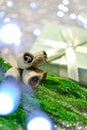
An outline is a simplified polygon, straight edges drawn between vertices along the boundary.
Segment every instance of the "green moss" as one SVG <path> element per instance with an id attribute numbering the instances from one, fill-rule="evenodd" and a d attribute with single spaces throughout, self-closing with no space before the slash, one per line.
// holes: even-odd
<path id="1" fill-rule="evenodd" d="M 13 130 L 17 129 L 17 130 L 21 128 L 21 129 L 25 129 L 26 121 L 26 114 L 24 110 L 25 109 L 29 111 L 28 109 L 32 110 L 35 109 L 36 105 L 39 102 L 43 110 L 49 114 L 52 119 L 53 119 L 55 123 L 59 124 L 59 123 L 63 124 L 64 123 L 71 125 L 71 127 L 75 126 L 75 125 L 78 121 L 80 124 L 87 125 L 87 117 L 82 113 L 87 113 L 87 90 L 81 87 L 80 85 L 73 81 L 66 78 L 58 77 L 52 74 L 47 74 L 46 81 L 45 79 L 44 84 L 38 86 L 38 87 L 35 91 L 35 95 L 37 99 L 38 100 L 33 99 L 31 95 L 31 98 L 29 93 L 29 96 L 28 93 L 24 92 L 22 95 L 23 101 L 22 99 L 21 104 L 23 104 L 24 100 L 29 104 L 28 106 L 26 105 L 24 109 L 22 106 L 22 105 L 12 114 L 8 116 L 4 117 L 0 117 L 0 130 Z M 0 66 L 6 70 L 7 70 L 11 67 L 9 64 L 5 63 L 3 59 L 1 57 L 0 60 Z M 29 99 L 29 103 L 28 101 Z M 32 103 L 33 102 L 35 103 Z"/>
<path id="2" fill-rule="evenodd" d="M 0 130 L 22 130 L 26 128 L 25 124 L 26 126 L 26 115 L 23 109 L 22 107 L 21 109 L 21 105 L 15 112 L 10 115 L 6 116 L 4 116 L 2 117 L 1 115 L 0 120 Z"/>
<path id="3" fill-rule="evenodd" d="M 0 66 L 5 70 L 7 70 L 12 67 L 8 62 L 7 64 L 1 56 L 0 58 Z"/>
<path id="4" fill-rule="evenodd" d="M 80 86 L 80 85 L 69 79 L 55 76 L 56 75 L 48 74 L 44 85 L 45 86 L 51 90 L 61 94 L 64 95 L 71 97 L 82 98 L 87 99 L 87 91 Z"/>
<path id="5" fill-rule="evenodd" d="M 73 126 L 76 122 L 80 122 L 82 124 L 87 124 L 87 118 L 83 115 L 84 111 L 86 114 L 87 110 L 87 91 L 83 88 L 74 82 L 74 81 L 67 79 L 55 76 L 56 75 L 48 74 L 46 79 L 43 85 L 40 85 L 36 91 L 35 90 L 35 94 L 39 101 L 42 107 L 53 119 L 57 124 L 61 121 L 61 122 L 65 122 L 72 125 Z"/>

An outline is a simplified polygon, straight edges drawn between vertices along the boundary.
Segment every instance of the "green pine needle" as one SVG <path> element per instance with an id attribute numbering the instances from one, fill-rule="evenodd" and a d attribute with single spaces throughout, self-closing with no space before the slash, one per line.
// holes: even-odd
<path id="1" fill-rule="evenodd" d="M 63 123 L 68 124 L 71 126 L 71 130 L 74 126 L 74 129 L 77 122 L 78 124 L 78 122 L 83 125 L 87 125 L 87 117 L 83 114 L 86 113 L 87 113 L 87 90 L 85 89 L 75 82 L 69 79 L 55 76 L 56 75 L 50 74 L 48 73 L 45 82 L 44 80 L 44 84 L 38 86 L 34 93 L 37 99 L 36 101 L 35 99 L 36 105 L 38 101 L 39 102 L 42 108 L 52 119 L 56 124 L 62 124 L 63 126 Z M 4 117 L 0 117 L 0 130 L 13 130 L 18 129 L 16 130 L 22 129 L 26 129 L 26 114 L 22 106 L 22 100 L 19 108 L 12 114 L 8 116 Z M 7 70 L 12 67 L 4 61 L 3 58 L 0 58 L 0 66 L 6 70 Z M 29 94 L 23 93 L 22 97 L 30 100 L 31 100 L 31 98 Z M 32 109 L 35 107 L 31 105 L 30 109 Z M 26 106 L 26 110 L 30 108 Z M 1 76 L 0 78 L 1 80 Z M 32 105 L 32 103 L 30 104 Z"/>

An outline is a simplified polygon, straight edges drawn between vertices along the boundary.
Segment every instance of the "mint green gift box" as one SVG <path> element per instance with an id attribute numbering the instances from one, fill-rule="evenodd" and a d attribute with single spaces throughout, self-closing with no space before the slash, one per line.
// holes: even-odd
<path id="1" fill-rule="evenodd" d="M 81 28 L 73 27 L 64 26 L 56 23 L 49 23 L 45 25 L 42 30 L 42 34 L 38 37 L 35 43 L 32 47 L 30 51 L 30 52 L 34 53 L 36 52 L 43 51 L 43 50 L 47 52 L 48 58 L 48 63 L 44 64 L 41 68 L 42 68 L 48 72 L 54 73 L 55 74 L 59 76 L 66 77 L 79 81 L 81 84 L 86 85 L 87 85 L 87 44 L 86 40 L 87 36 L 87 31 Z M 76 80 L 75 76 L 69 76 L 69 72 L 68 69 L 69 65 L 67 63 L 66 56 L 66 52 L 67 46 L 71 46 L 69 47 L 74 51 L 76 60 L 75 62 L 77 62 L 73 65 L 74 67 L 73 69 L 74 70 L 70 72 L 73 73 L 73 71 L 75 71 L 77 72 L 75 72 L 78 78 Z M 75 64 L 76 65 L 76 69 L 75 66 Z M 71 56 L 71 53 L 70 54 Z M 72 57 L 71 58 L 72 60 Z"/>

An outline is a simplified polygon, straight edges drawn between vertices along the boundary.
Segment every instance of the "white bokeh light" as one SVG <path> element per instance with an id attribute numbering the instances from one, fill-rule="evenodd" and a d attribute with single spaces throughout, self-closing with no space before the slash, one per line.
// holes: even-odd
<path id="1" fill-rule="evenodd" d="M 8 7 L 13 7 L 14 4 L 13 1 L 8 1 L 7 4 Z"/>
<path id="2" fill-rule="evenodd" d="M 42 33 L 41 32 L 39 28 L 37 28 L 33 30 L 33 34 L 36 36 L 38 36 Z"/>
<path id="3" fill-rule="evenodd" d="M 86 29 L 87 29 L 87 23 L 82 25 L 84 26 L 83 27 Z"/>
<path id="4" fill-rule="evenodd" d="M 83 20 L 83 16 L 81 15 L 77 15 L 77 20 L 83 21 L 81 20 Z"/>
<path id="5" fill-rule="evenodd" d="M 34 10 L 37 9 L 37 6 L 35 2 L 31 2 L 29 6 L 30 6 L 30 8 Z"/>
<path id="6" fill-rule="evenodd" d="M 38 109 L 39 110 L 33 111 L 29 114 L 29 117 L 27 121 L 27 127 L 26 125 L 27 129 L 28 130 L 55 130 L 54 124 L 50 117 L 45 113 L 42 111 Z"/>
<path id="7" fill-rule="evenodd" d="M 77 17 L 75 13 L 71 13 L 69 17 L 71 18 L 69 19 L 75 20 Z"/>
<path id="8" fill-rule="evenodd" d="M 49 120 L 46 119 L 42 117 L 37 117 L 33 119 L 28 123 L 27 128 L 27 130 L 51 130 L 51 125 L 49 121 Z"/>
<path id="9" fill-rule="evenodd" d="M 63 0 L 63 4 L 66 5 L 68 5 L 70 3 L 69 0 Z"/>
<path id="10" fill-rule="evenodd" d="M 69 10 L 69 8 L 65 6 L 64 6 L 63 10 L 64 12 L 68 12 Z"/>
<path id="11" fill-rule="evenodd" d="M 10 113 L 13 109 L 13 102 L 11 96 L 8 95 L 4 93 L 0 93 L 0 115 L 6 115 Z"/>
<path id="12" fill-rule="evenodd" d="M 61 11 L 58 11 L 57 14 L 58 17 L 63 17 L 64 15 L 65 14 Z"/>
<path id="13" fill-rule="evenodd" d="M 68 12 L 69 10 L 70 9 L 62 4 L 60 4 L 59 3 L 58 8 L 64 12 Z"/>
<path id="14" fill-rule="evenodd" d="M 4 22 L 5 23 L 11 22 L 9 21 L 12 20 L 8 17 L 7 17 L 3 20 Z"/>
<path id="15" fill-rule="evenodd" d="M 58 7 L 60 10 L 63 10 L 64 6 L 63 4 L 59 4 Z"/>
<path id="16" fill-rule="evenodd" d="M 20 90 L 15 82 L 9 81 L 11 82 L 5 81 L 7 82 L 2 83 L 0 87 L 0 115 L 3 116 L 7 115 L 15 111 L 18 107 L 20 103 Z"/>
<path id="17" fill-rule="evenodd" d="M 22 35 L 19 27 L 15 24 L 11 23 L 6 23 L 8 24 L 3 25 L 0 30 L 0 40 L 5 43 L 7 44 L 11 44 L 14 43 L 14 44 L 20 39 Z"/>
<path id="18" fill-rule="evenodd" d="M 87 18 L 85 18 L 81 15 L 77 15 L 77 19 L 84 24 L 87 24 Z"/>

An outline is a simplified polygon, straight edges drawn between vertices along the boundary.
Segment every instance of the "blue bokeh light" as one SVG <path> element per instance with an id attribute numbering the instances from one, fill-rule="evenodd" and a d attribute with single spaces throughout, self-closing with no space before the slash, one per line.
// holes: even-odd
<path id="1" fill-rule="evenodd" d="M 41 111 L 35 112 L 37 111 L 33 112 L 30 114 L 29 115 L 29 119 L 27 123 L 27 130 L 55 130 L 55 129 L 54 125 L 52 121 L 46 114 Z"/>
<path id="2" fill-rule="evenodd" d="M 0 19 L 3 19 L 5 17 L 6 13 L 5 11 L 1 10 L 0 11 Z"/>
<path id="3" fill-rule="evenodd" d="M 83 24 L 83 26 L 86 30 L 87 28 L 87 23 Z"/>
<path id="4" fill-rule="evenodd" d="M 15 82 L 9 81 L 4 81 L 0 86 L 0 115 L 3 116 L 8 115 L 14 112 L 18 107 L 20 103 L 20 99 L 21 95 L 20 90 L 18 87 L 18 86 Z"/>

